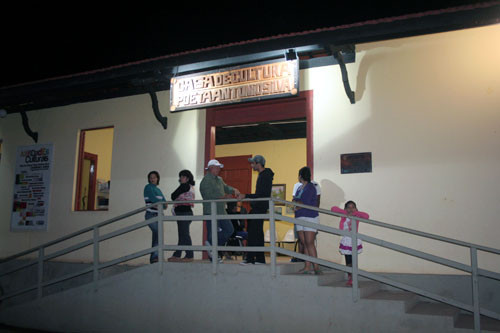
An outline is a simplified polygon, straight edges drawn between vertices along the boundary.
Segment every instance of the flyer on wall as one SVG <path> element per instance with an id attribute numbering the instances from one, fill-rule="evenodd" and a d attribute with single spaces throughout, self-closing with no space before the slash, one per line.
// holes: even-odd
<path id="1" fill-rule="evenodd" d="M 16 164 L 13 206 L 11 220 L 11 231 L 43 230 L 47 230 L 48 222 L 48 212 L 50 192 L 50 179 L 53 162 L 53 144 L 39 144 L 41 145 L 22 146 L 18 147 L 16 155 Z"/>

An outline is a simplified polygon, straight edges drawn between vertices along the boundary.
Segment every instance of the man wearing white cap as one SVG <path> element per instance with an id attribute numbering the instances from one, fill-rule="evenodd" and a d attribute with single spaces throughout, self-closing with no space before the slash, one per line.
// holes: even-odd
<path id="1" fill-rule="evenodd" d="M 221 177 L 218 176 L 223 165 L 218 160 L 210 160 L 206 168 L 208 171 L 200 183 L 200 191 L 203 199 L 206 200 L 216 199 L 231 198 L 233 194 L 237 195 L 241 194 L 238 190 L 225 184 Z M 217 236 L 218 246 L 223 246 L 227 241 L 234 231 L 232 222 L 228 219 L 217 220 L 218 231 Z M 207 240 L 205 244 L 209 246 L 212 244 L 211 221 L 207 219 L 206 223 L 207 231 Z M 226 215 L 225 204 L 224 202 L 217 202 L 217 215 Z M 204 203 L 203 204 L 203 215 L 211 215 L 211 202 Z M 207 253 L 211 258 L 211 252 Z"/>

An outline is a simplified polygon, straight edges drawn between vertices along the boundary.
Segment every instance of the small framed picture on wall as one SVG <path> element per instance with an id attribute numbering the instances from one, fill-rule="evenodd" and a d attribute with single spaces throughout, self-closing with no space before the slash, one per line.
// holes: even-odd
<path id="1" fill-rule="evenodd" d="M 272 198 L 280 199 L 282 200 L 286 200 L 286 184 L 273 184 L 272 186 L 272 190 L 271 194 Z M 285 204 L 280 202 L 276 202 L 275 205 L 285 205 Z"/>

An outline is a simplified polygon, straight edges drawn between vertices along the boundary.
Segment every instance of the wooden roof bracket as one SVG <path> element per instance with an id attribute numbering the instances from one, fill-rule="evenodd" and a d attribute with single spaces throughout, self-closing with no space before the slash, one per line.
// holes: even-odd
<path id="1" fill-rule="evenodd" d="M 22 124 L 25 131 L 27 135 L 31 137 L 34 141 L 36 144 L 38 141 L 38 132 L 33 132 L 30 127 L 29 125 L 29 121 L 25 111 L 20 111 L 20 112 L 22 119 Z"/>
<path id="2" fill-rule="evenodd" d="M 342 51 L 354 51 L 354 45 L 350 45 L 341 47 L 330 45 L 330 49 L 334 58 L 336 59 L 341 69 L 342 79 L 345 91 L 349 99 L 351 104 L 355 104 L 355 93 L 351 90 L 350 86 L 349 81 L 347 70 L 342 53 Z"/>
<path id="3" fill-rule="evenodd" d="M 152 102 L 152 106 L 155 117 L 165 130 L 167 129 L 167 125 L 168 121 L 167 117 L 162 116 L 159 109 L 158 99 L 156 93 L 153 89 L 154 88 L 150 88 L 149 92 Z"/>

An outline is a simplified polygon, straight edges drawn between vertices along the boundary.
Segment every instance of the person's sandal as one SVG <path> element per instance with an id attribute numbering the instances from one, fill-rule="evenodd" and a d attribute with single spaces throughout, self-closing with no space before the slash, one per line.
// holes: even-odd
<path id="1" fill-rule="evenodd" d="M 323 275 L 323 271 L 322 271 L 318 269 L 319 270 L 314 270 L 314 274 L 317 275 Z"/>

